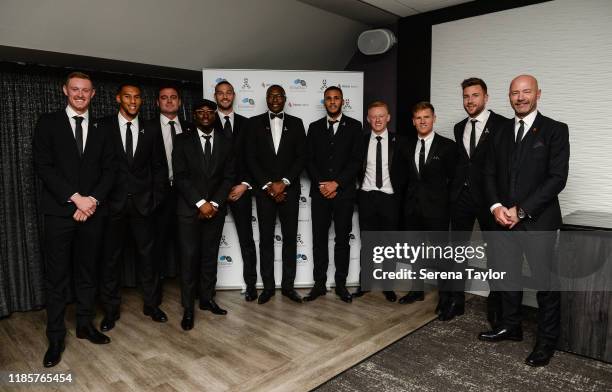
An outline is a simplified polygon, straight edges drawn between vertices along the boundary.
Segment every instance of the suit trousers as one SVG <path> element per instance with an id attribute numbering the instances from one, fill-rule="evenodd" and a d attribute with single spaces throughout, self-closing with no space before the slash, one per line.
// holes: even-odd
<path id="1" fill-rule="evenodd" d="M 354 208 L 354 198 L 341 199 L 337 198 L 328 199 L 316 194 L 311 200 L 311 207 L 313 242 L 314 267 L 313 272 L 315 287 L 322 289 L 326 288 L 327 272 L 329 261 L 329 229 L 333 219 L 335 232 L 334 243 L 335 287 L 345 286 L 348 273 L 350 257 L 350 235 L 352 227 L 352 219 Z"/>
<path id="2" fill-rule="evenodd" d="M 131 197 L 128 198 L 123 211 L 111 215 L 106 229 L 104 258 L 102 274 L 101 294 L 100 296 L 103 308 L 108 315 L 119 315 L 121 299 L 120 288 L 120 269 L 123 258 L 123 253 L 128 237 L 133 240 L 138 264 L 137 268 L 143 291 L 144 305 L 154 307 L 159 305 L 157 294 L 159 290 L 159 273 L 153 252 L 155 235 L 153 231 L 154 227 L 154 221 L 152 216 L 144 216 L 137 210 Z"/>
<path id="3" fill-rule="evenodd" d="M 196 291 L 199 283 L 199 298 L 201 302 L 214 299 L 217 277 L 217 261 L 225 218 L 225 210 L 221 209 L 213 218 L 201 220 L 196 216 L 190 217 L 178 216 L 178 233 L 181 258 L 181 298 L 182 306 L 186 309 L 193 309 L 195 300 Z"/>
<path id="4" fill-rule="evenodd" d="M 156 265 L 158 267 L 160 278 L 160 282 L 156 296 L 161 304 L 163 295 L 163 282 L 162 277 L 167 276 L 173 276 L 178 267 L 179 261 L 179 256 L 177 238 L 176 234 L 177 230 L 177 217 L 176 210 L 177 198 L 176 189 L 170 186 L 164 199 L 153 214 L 155 231 L 154 254 Z"/>
<path id="5" fill-rule="evenodd" d="M 75 222 L 72 217 L 65 217 L 45 215 L 44 220 L 45 278 L 47 322 L 46 335 L 50 341 L 59 341 L 64 339 L 66 332 L 64 319 L 66 306 L 69 299 L 71 278 L 74 284 L 76 301 L 76 315 L 78 327 L 85 326 L 91 323 L 95 317 L 96 277 L 105 217 L 95 214 L 84 222 Z"/>
<path id="6" fill-rule="evenodd" d="M 239 240 L 243 262 L 243 278 L 247 287 L 255 287 L 257 280 L 257 258 L 255 244 L 253 237 L 252 214 L 252 203 L 251 192 L 247 190 L 237 201 L 229 203 Z"/>
<path id="7" fill-rule="evenodd" d="M 257 211 L 260 235 L 259 249 L 260 253 L 260 271 L 263 283 L 264 289 L 271 290 L 275 289 L 274 266 L 274 243 L 276 219 L 277 215 L 280 221 L 282 237 L 282 277 L 281 286 L 283 290 L 293 290 L 296 273 L 297 241 L 297 235 L 299 208 L 299 191 L 290 189 L 284 202 L 276 203 L 272 198 L 261 192 L 256 197 Z"/>

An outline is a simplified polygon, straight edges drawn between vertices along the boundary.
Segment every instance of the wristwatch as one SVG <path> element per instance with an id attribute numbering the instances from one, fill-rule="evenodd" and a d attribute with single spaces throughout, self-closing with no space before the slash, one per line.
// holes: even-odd
<path id="1" fill-rule="evenodd" d="M 522 220 L 525 219 L 527 215 L 524 210 L 520 207 L 518 207 L 517 212 L 517 214 L 518 218 Z"/>

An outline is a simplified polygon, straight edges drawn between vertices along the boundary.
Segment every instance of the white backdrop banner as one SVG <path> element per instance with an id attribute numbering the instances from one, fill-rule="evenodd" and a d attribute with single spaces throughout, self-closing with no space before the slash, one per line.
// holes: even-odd
<path id="1" fill-rule="evenodd" d="M 265 112 L 267 108 L 265 97 L 266 90 L 270 85 L 279 84 L 285 89 L 287 97 L 285 111 L 302 119 L 306 130 L 310 123 L 324 116 L 323 93 L 328 86 L 339 86 L 343 90 L 345 103 L 343 109 L 344 113 L 360 121 L 363 117 L 363 72 L 303 71 L 263 70 L 203 69 L 203 96 L 214 101 L 214 87 L 220 81 L 227 80 L 234 86 L 235 94 L 234 108 L 235 112 L 247 117 Z M 308 287 L 313 285 L 313 262 L 310 199 L 309 195 L 310 183 L 304 171 L 301 180 L 301 190 L 296 255 L 297 271 L 295 283 L 296 287 Z M 243 265 L 238 238 L 231 213 L 227 214 L 219 251 L 217 288 L 245 288 L 242 276 Z M 355 211 L 353 218 L 353 226 L 351 236 L 351 257 L 347 285 L 354 285 L 358 283 L 359 275 L 359 252 L 360 248 L 358 218 Z M 275 271 L 276 285 L 280 286 L 282 262 L 281 253 L 282 239 L 279 222 L 277 221 L 275 235 Z M 334 232 L 332 223 L 329 236 L 330 264 L 328 271 L 328 285 L 333 285 L 335 267 L 333 261 Z M 258 251 L 259 233 L 254 199 L 252 218 L 255 243 Z M 258 276 L 258 287 L 262 286 Z"/>

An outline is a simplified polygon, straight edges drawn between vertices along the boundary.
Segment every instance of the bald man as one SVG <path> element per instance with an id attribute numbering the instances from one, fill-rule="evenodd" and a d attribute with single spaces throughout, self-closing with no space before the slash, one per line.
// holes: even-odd
<path id="1" fill-rule="evenodd" d="M 568 175 L 570 150 L 567 125 L 544 116 L 537 111 L 537 103 L 541 95 L 537 80 L 531 75 L 521 75 L 512 80 L 509 91 L 509 101 L 515 113 L 514 119 L 508 122 L 493 135 L 485 168 L 485 195 L 497 225 L 496 229 L 503 232 L 495 240 L 496 262 L 498 257 L 506 261 L 499 265 L 510 275 L 520 279 L 523 254 L 528 261 L 532 278 L 537 282 L 538 322 L 537 337 L 534 349 L 524 362 L 531 366 L 544 366 L 548 364 L 554 353 L 560 330 L 560 296 L 558 291 L 554 291 L 554 285 L 544 285 L 550 278 L 549 273 L 554 250 L 555 232 L 562 224 L 558 194 L 564 189 Z M 495 330 L 480 333 L 479 340 L 494 342 L 509 340 L 522 341 L 521 316 L 522 286 L 501 291 L 502 312 L 501 321 Z"/>

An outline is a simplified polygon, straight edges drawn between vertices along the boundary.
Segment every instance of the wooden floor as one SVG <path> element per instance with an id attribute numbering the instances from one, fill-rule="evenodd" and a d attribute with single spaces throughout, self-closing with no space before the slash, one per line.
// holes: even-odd
<path id="1" fill-rule="evenodd" d="M 331 293 L 311 303 L 295 304 L 278 293 L 268 304 L 246 303 L 238 291 L 219 291 L 216 301 L 230 312 L 227 316 L 218 316 L 197 309 L 194 330 L 185 333 L 180 326 L 182 312 L 177 284 L 172 282 L 166 285 L 163 308 L 169 316 L 169 323 L 158 324 L 143 315 L 141 298 L 135 290 L 125 290 L 121 316 L 115 329 L 108 333 L 112 340 L 110 345 L 97 346 L 75 337 L 74 310 L 70 310 L 67 316 L 68 334 L 62 362 L 53 369 L 44 369 L 41 364 L 47 343 L 44 332 L 46 316 L 44 311 L 13 314 L 9 319 L 0 320 L 0 371 L 37 372 L 71 372 L 74 379 L 72 386 L 48 387 L 43 390 L 134 391 L 308 391 L 432 320 L 437 297 L 435 293 L 428 294 L 424 302 L 408 305 L 387 302 L 381 293 L 370 293 L 347 305 Z M 0 390 L 16 390 L 3 384 Z M 96 326 L 101 322 L 98 315 Z"/>

